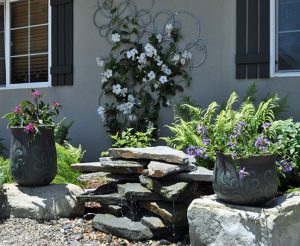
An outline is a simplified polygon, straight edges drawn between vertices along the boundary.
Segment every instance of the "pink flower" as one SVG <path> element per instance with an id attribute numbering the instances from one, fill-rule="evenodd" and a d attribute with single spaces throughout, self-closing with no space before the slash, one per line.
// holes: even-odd
<path id="1" fill-rule="evenodd" d="M 16 107 L 15 106 L 14 113 L 21 113 L 21 106 L 20 105 Z"/>
<path id="2" fill-rule="evenodd" d="M 62 105 L 58 102 L 54 101 L 52 105 L 54 108 L 60 108 L 61 106 Z"/>
<path id="3" fill-rule="evenodd" d="M 40 97 L 42 95 L 40 91 L 35 90 L 32 92 L 32 96 L 35 97 Z"/>
<path id="4" fill-rule="evenodd" d="M 26 128 L 24 130 L 28 133 L 35 133 L 35 128 L 33 123 L 31 122 L 23 128 Z"/>

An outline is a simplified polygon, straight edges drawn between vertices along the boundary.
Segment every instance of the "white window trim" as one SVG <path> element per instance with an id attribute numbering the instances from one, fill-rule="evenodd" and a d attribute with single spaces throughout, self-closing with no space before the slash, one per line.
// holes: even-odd
<path id="1" fill-rule="evenodd" d="M 281 72 L 276 71 L 276 66 L 275 62 L 276 62 L 277 42 L 277 36 L 276 32 L 277 22 L 276 24 L 277 19 L 276 17 L 277 15 L 276 10 L 277 12 L 277 8 L 276 6 L 277 0 L 271 0 L 270 3 L 270 77 L 300 77 L 300 72 L 298 71 L 285 71 L 287 72 L 279 71 Z"/>
<path id="2" fill-rule="evenodd" d="M 52 50 L 51 49 L 51 9 L 50 0 L 48 0 L 48 81 L 46 82 L 23 83 L 21 84 L 11 84 L 11 78 L 10 73 L 11 67 L 11 52 L 10 45 L 11 41 L 10 36 L 10 30 L 11 32 L 10 25 L 11 23 L 6 20 L 10 20 L 10 3 L 20 1 L 18 0 L 6 0 L 5 2 L 4 0 L 5 12 L 4 14 L 5 18 L 4 22 L 5 28 L 5 54 L 6 76 L 6 85 L 2 87 L 0 87 L 0 90 L 15 89 L 25 89 L 36 88 L 51 87 L 51 79 L 52 77 L 50 73 L 51 63 L 52 62 L 51 57 Z"/>

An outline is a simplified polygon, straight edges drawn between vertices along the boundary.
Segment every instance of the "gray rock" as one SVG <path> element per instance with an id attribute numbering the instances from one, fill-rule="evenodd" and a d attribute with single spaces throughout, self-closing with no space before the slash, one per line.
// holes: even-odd
<path id="1" fill-rule="evenodd" d="M 78 201 L 83 202 L 98 202 L 102 204 L 111 205 L 127 206 L 128 204 L 126 198 L 125 198 L 121 196 L 117 193 L 108 194 L 100 195 L 95 195 L 92 193 L 89 193 L 85 194 L 77 196 Z"/>
<path id="2" fill-rule="evenodd" d="M 217 200 L 215 195 L 209 196 L 194 200 L 188 208 L 188 214 L 189 226 L 191 245 L 195 246 L 202 245 L 222 245 L 226 246 L 237 245 L 264 245 L 281 246 L 283 245 L 296 246 L 300 245 L 300 236 L 299 232 L 300 224 L 300 192 L 293 193 L 277 198 L 272 202 L 267 204 L 263 207 L 250 207 L 227 204 L 221 202 Z"/>
<path id="3" fill-rule="evenodd" d="M 86 173 L 93 172 L 106 172 L 116 174 L 131 174 L 142 173 L 144 169 L 143 166 L 136 167 L 138 166 L 131 167 L 125 166 L 127 165 L 121 166 L 113 166 L 103 165 L 99 162 L 94 162 L 92 163 L 82 163 L 72 164 L 71 167 L 73 170 L 81 172 L 88 172 Z"/>
<path id="4" fill-rule="evenodd" d="M 182 165 L 172 164 L 164 163 L 166 162 L 151 161 L 148 166 L 148 176 L 159 178 L 172 174 L 184 171 L 192 171 L 196 169 L 196 166 L 193 164 Z"/>
<path id="5" fill-rule="evenodd" d="M 191 172 L 186 172 L 175 174 L 169 177 L 173 180 L 184 181 L 188 181 L 203 182 L 201 181 L 207 182 L 211 182 L 213 178 L 213 171 L 205 168 L 204 167 L 200 167 L 198 166 L 196 170 Z"/>
<path id="6" fill-rule="evenodd" d="M 161 198 L 145 187 L 139 183 L 127 183 L 125 184 L 119 184 L 118 187 L 118 194 L 121 196 L 126 198 L 130 200 L 155 200 L 153 201 L 161 200 Z"/>
<path id="7" fill-rule="evenodd" d="M 112 215 L 106 214 L 97 214 L 93 220 L 93 228 L 100 231 L 107 233 L 110 233 L 119 237 L 125 238 L 133 241 L 146 240 L 150 239 L 154 236 L 153 235 L 150 229 L 139 222 L 134 222 L 127 218 L 126 217 L 118 218 Z"/>
<path id="8" fill-rule="evenodd" d="M 169 201 L 174 201 L 181 200 L 185 198 L 184 194 L 188 194 L 188 196 L 192 196 L 193 192 L 195 192 L 197 188 L 198 185 L 196 183 L 192 184 L 190 184 L 186 182 L 179 182 L 175 183 L 172 181 L 165 181 L 158 179 L 151 178 L 143 175 L 142 174 L 139 178 L 142 185 L 143 185 L 149 189 L 149 190 L 153 191 L 158 194 L 165 199 Z"/>
<path id="9" fill-rule="evenodd" d="M 133 168 L 143 168 L 147 166 L 149 162 L 150 161 L 142 160 L 136 161 L 138 160 L 119 159 L 108 157 L 102 157 L 104 158 L 99 158 L 100 164 L 105 167 L 118 168 L 124 167 Z"/>
<path id="10" fill-rule="evenodd" d="M 183 203 L 175 204 L 174 204 L 167 202 L 159 202 L 161 201 L 156 202 L 144 201 L 140 201 L 139 204 L 142 207 L 157 215 L 158 215 L 167 221 L 178 224 L 183 223 L 187 223 L 187 218 L 186 213 L 188 205 Z"/>
<path id="11" fill-rule="evenodd" d="M 127 181 L 131 181 L 133 182 L 138 180 L 138 175 L 127 175 L 121 174 L 123 175 L 117 174 L 112 174 L 108 172 L 97 172 L 93 173 L 81 174 L 78 178 L 79 181 L 89 183 L 89 182 L 94 183 L 92 182 L 111 183 L 117 183 Z"/>
<path id="12" fill-rule="evenodd" d="M 84 206 L 76 200 L 76 196 L 81 194 L 84 192 L 82 188 L 72 184 L 51 185 L 38 187 L 25 187 L 12 184 L 3 184 L 3 195 L 5 196 L 6 202 L 3 208 L 1 208 L 1 217 L 30 218 L 40 220 L 50 220 L 57 219 L 61 217 L 69 217 L 82 216 L 84 213 Z"/>
<path id="13" fill-rule="evenodd" d="M 164 224 L 160 218 L 152 216 L 151 217 L 149 216 L 145 216 L 141 219 L 141 223 L 146 226 L 150 228 L 152 230 L 161 230 L 166 229 L 166 225 Z"/>
<path id="14" fill-rule="evenodd" d="M 158 147 L 136 148 L 113 148 L 109 149 L 110 155 L 115 158 L 136 159 L 144 159 L 162 161 L 169 162 L 167 163 L 185 164 L 189 163 L 189 159 L 188 157 L 184 152 L 177 150 L 171 148 L 166 146 L 156 146 Z"/>
<path id="15" fill-rule="evenodd" d="M 102 205 L 101 208 L 101 213 L 107 214 L 111 214 L 117 217 L 119 217 L 124 216 L 124 215 L 127 211 L 126 207 L 122 207 L 117 205 Z"/>

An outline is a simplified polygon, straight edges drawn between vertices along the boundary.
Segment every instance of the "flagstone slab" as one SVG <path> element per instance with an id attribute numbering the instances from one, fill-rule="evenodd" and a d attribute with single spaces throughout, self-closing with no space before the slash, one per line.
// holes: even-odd
<path id="1" fill-rule="evenodd" d="M 116 174 L 112 174 L 107 172 L 94 172 L 96 173 L 91 173 L 81 174 L 77 179 L 82 182 L 87 183 L 93 183 L 97 182 L 102 183 L 116 183 L 128 181 L 135 182 L 133 181 L 138 181 L 139 174 L 135 175 Z"/>
<path id="2" fill-rule="evenodd" d="M 108 214 L 98 214 L 94 217 L 92 225 L 94 229 L 120 237 L 128 239 L 132 241 L 138 241 L 152 239 L 153 235 L 150 229 L 142 224 L 141 222 L 135 222 L 125 217 L 118 218 L 112 215 Z"/>
<path id="3" fill-rule="evenodd" d="M 152 230 L 156 231 L 157 230 L 162 230 L 167 228 L 166 226 L 160 218 L 153 216 L 144 216 L 143 218 L 142 216 L 141 223 L 146 226 Z"/>
<path id="4" fill-rule="evenodd" d="M 127 206 L 128 204 L 127 199 L 121 196 L 117 193 L 107 194 L 100 195 L 96 195 L 92 193 L 88 193 L 86 194 L 85 194 L 77 196 L 78 201 L 83 202 L 99 202 L 100 204 L 111 205 Z"/>
<path id="5" fill-rule="evenodd" d="M 135 148 L 113 148 L 109 149 L 110 156 L 111 156 L 115 158 L 136 159 L 144 159 L 151 160 L 164 161 L 168 163 L 183 164 L 185 164 L 189 163 L 189 159 L 187 155 L 183 152 L 166 146 L 157 146 L 157 147 Z"/>
<path id="6" fill-rule="evenodd" d="M 120 184 L 116 187 L 118 187 L 118 194 L 130 200 L 152 200 L 156 201 L 158 200 L 162 200 L 159 196 L 139 183 L 128 183 L 124 184 Z"/>
<path id="7" fill-rule="evenodd" d="M 213 178 L 213 171 L 205 168 L 203 167 L 198 166 L 196 170 L 189 172 L 184 172 L 175 174 L 169 177 L 167 175 L 166 178 L 170 178 L 171 180 L 182 181 L 186 181 L 205 182 L 212 182 Z"/>
<path id="8" fill-rule="evenodd" d="M 197 169 L 196 165 L 194 164 L 189 163 L 185 165 L 171 164 L 163 162 L 153 161 L 151 161 L 148 165 L 147 170 L 148 168 L 148 176 L 157 178 L 161 178 L 171 174 L 178 173 L 184 171 L 192 171 Z"/>

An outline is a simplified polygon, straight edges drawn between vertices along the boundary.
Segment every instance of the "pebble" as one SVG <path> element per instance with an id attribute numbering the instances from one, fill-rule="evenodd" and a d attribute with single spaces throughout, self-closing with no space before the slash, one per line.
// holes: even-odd
<path id="1" fill-rule="evenodd" d="M 154 241 L 156 240 L 151 240 L 144 242 L 131 242 L 125 239 L 119 238 L 112 235 L 93 230 L 91 220 L 85 220 L 81 218 L 72 220 L 73 219 L 63 219 L 39 222 L 39 221 L 28 219 L 10 218 L 12 219 L 0 220 L 0 246 L 76 246 L 151 246 L 158 245 L 185 246 L 189 245 L 188 238 L 182 242 L 172 243 L 166 240 Z"/>

